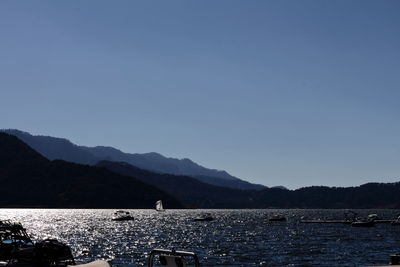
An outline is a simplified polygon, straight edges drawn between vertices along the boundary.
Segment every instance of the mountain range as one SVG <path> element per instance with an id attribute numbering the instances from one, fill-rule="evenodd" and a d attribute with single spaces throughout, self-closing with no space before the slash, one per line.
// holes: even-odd
<path id="1" fill-rule="evenodd" d="M 6 133 L 0 133 L 0 207 L 20 207 L 95 208 L 153 208 L 155 200 L 162 199 L 167 208 L 400 208 L 400 182 L 394 183 L 370 183 L 355 187 L 340 188 L 336 187 L 314 186 L 291 190 L 279 188 L 266 188 L 259 190 L 251 190 L 235 189 L 207 184 L 189 176 L 169 174 L 162 174 L 139 168 L 128 163 L 103 160 L 93 165 L 73 163 L 60 160 L 49 160 L 37 152 L 17 137 Z"/>
<path id="2" fill-rule="evenodd" d="M 260 190 L 266 188 L 265 186 L 250 183 L 233 176 L 224 171 L 206 168 L 201 166 L 189 159 L 182 159 L 168 158 L 158 153 L 153 152 L 140 154 L 138 153 L 126 153 L 112 147 L 100 146 L 93 147 L 81 146 L 74 144 L 66 139 L 47 136 L 32 135 L 29 133 L 13 129 L 5 129 L 1 131 L 18 137 L 49 160 L 53 160 L 58 159 L 81 164 L 94 165 L 103 160 L 119 162 L 125 162 L 140 168 L 159 173 L 178 175 L 190 176 L 198 180 L 209 184 L 237 189 L 253 190 Z"/>
<path id="3" fill-rule="evenodd" d="M 221 187 L 204 183 L 192 177 L 167 174 L 154 173 L 125 163 L 106 161 L 102 161 L 94 166 L 68 162 L 61 160 L 49 160 L 41 155 L 15 136 L 5 133 L 0 133 L 0 185 L 0 207 L 37 207 L 102 208 L 153 208 L 156 200 L 162 199 L 166 208 L 243 208 L 262 207 L 250 197 L 256 190 L 246 190 Z"/>
<path id="4" fill-rule="evenodd" d="M 153 207 L 156 200 L 163 199 L 167 206 L 179 208 L 184 207 L 181 203 L 171 196 L 155 187 L 129 177 L 120 175 L 103 168 L 67 162 L 59 160 L 50 161 L 35 151 L 16 137 L 0 132 L 0 207 L 35 207 L 58 208 L 148 208 Z"/>

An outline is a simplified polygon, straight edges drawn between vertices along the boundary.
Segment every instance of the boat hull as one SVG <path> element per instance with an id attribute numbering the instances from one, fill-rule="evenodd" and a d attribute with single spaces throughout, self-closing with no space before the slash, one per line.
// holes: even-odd
<path id="1" fill-rule="evenodd" d="M 120 218 L 112 218 L 113 221 L 130 221 L 135 219 L 132 217 L 122 217 Z"/>

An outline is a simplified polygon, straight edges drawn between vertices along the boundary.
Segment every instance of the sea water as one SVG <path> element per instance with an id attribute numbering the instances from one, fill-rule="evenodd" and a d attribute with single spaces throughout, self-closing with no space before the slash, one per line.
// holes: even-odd
<path id="1" fill-rule="evenodd" d="M 262 210 L 168 210 L 162 213 L 151 210 L 129 210 L 135 219 L 131 221 L 116 222 L 111 220 L 114 210 L 74 209 L 0 209 L 0 220 L 20 221 L 35 241 L 48 238 L 57 239 L 69 245 L 78 263 L 84 263 L 98 259 L 109 260 L 113 266 L 146 266 L 146 257 L 153 248 L 161 248 L 191 251 L 197 253 L 203 266 L 362 266 L 388 264 L 390 254 L 400 253 L 400 226 L 393 226 L 389 224 L 379 224 L 371 228 L 356 228 L 342 224 L 303 224 L 300 219 L 343 219 L 347 210 L 308 210 L 302 209 L 274 210 L 270 209 Z M 355 210 L 360 217 L 375 213 L 384 218 L 393 219 L 399 214 L 400 210 Z M 191 219 L 205 212 L 211 213 L 215 220 L 208 222 L 195 222 Z M 267 218 L 275 214 L 287 216 L 288 222 L 269 222 Z"/>

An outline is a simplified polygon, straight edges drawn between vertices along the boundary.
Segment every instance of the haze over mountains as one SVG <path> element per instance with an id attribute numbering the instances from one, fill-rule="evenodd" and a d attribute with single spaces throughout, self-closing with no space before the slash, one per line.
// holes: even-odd
<path id="1" fill-rule="evenodd" d="M 231 175 L 224 171 L 209 169 L 199 165 L 189 159 L 180 159 L 168 158 L 154 152 L 150 153 L 138 154 L 125 153 L 112 147 L 99 146 L 93 147 L 79 146 L 66 139 L 47 136 L 35 136 L 23 131 L 12 129 L 5 129 L 1 131 L 17 136 L 45 157 L 51 160 L 58 159 L 81 164 L 95 165 L 98 161 L 106 160 L 120 162 L 126 162 L 140 168 L 159 173 L 190 176 L 209 184 L 238 189 L 252 189 L 259 190 L 265 188 L 265 186 L 249 183 Z"/>

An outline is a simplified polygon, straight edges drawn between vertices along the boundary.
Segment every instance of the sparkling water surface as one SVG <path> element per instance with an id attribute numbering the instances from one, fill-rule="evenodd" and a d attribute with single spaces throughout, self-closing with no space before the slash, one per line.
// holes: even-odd
<path id="1" fill-rule="evenodd" d="M 54 238 L 69 245 L 78 263 L 84 263 L 98 259 L 108 260 L 113 266 L 146 266 L 146 257 L 153 248 L 164 248 L 191 251 L 197 253 L 203 266 L 363 266 L 388 264 L 390 254 L 400 253 L 400 226 L 393 226 L 389 224 L 379 224 L 371 228 L 356 228 L 342 224 L 304 224 L 299 222 L 301 218 L 314 219 L 344 219 L 345 210 L 271 210 L 170 210 L 160 213 L 153 210 L 129 210 L 136 220 L 116 222 L 111 220 L 114 210 L 50 209 L 0 209 L 0 220 L 20 221 L 34 240 Z M 361 217 L 375 212 L 382 218 L 393 219 L 399 214 L 400 210 L 355 210 Z M 193 218 L 204 212 L 210 213 L 216 220 L 209 222 L 193 222 Z M 288 222 L 269 222 L 267 217 L 280 213 L 288 218 Z"/>

